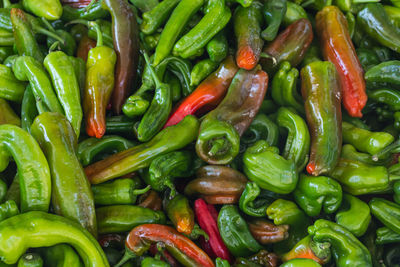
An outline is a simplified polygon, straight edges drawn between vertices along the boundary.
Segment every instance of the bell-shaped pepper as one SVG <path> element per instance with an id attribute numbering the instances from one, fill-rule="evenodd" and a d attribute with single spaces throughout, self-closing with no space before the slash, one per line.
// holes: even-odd
<path id="1" fill-rule="evenodd" d="M 378 3 L 368 3 L 357 15 L 357 22 L 366 34 L 373 39 L 378 42 L 382 45 L 387 47 L 399 53 L 400 51 L 400 34 L 398 30 L 395 26 L 390 20 L 388 15 L 385 9 L 382 4 Z"/>
<path id="2" fill-rule="evenodd" d="M 238 6 L 235 11 L 233 18 L 234 30 L 236 38 L 237 43 L 236 62 L 239 67 L 244 69 L 249 70 L 253 69 L 258 63 L 264 42 L 261 38 L 261 29 L 263 18 L 261 10 L 262 6 L 257 1 L 248 7 Z"/>
<path id="3" fill-rule="evenodd" d="M 266 245 L 282 241 L 290 237 L 288 232 L 289 226 L 287 225 L 280 225 L 278 226 L 266 220 L 262 219 L 257 219 L 248 222 L 249 229 L 253 237 L 262 245 Z M 267 213 L 264 213 L 264 217 L 265 215 Z"/>
<path id="4" fill-rule="evenodd" d="M 341 96 L 340 87 L 335 66 L 331 63 L 327 61 L 317 61 L 309 64 L 301 70 L 302 88 L 302 94 L 305 104 L 307 119 L 311 134 L 311 149 L 310 160 L 307 166 L 307 172 L 315 176 L 329 172 L 334 168 L 339 158 L 342 144 L 341 115 L 341 108 L 340 104 Z"/>
<path id="5" fill-rule="evenodd" d="M 253 238 L 246 222 L 241 216 L 236 206 L 230 205 L 226 205 L 221 208 L 218 217 L 218 228 L 222 238 L 225 244 L 233 255 L 237 257 L 245 257 L 257 252 L 262 248 L 260 244 Z"/>
<path id="6" fill-rule="evenodd" d="M 288 133 L 286 143 L 283 151 L 282 156 L 288 160 L 293 160 L 295 163 L 298 171 L 302 171 L 307 163 L 309 158 L 308 154 L 310 149 L 310 134 L 306 123 L 303 118 L 298 115 L 294 112 L 287 108 L 281 107 L 277 113 L 276 121 L 279 126 L 287 129 Z"/>
<path id="7" fill-rule="evenodd" d="M 86 125 L 86 131 L 89 136 L 93 136 L 100 139 L 105 133 L 106 128 L 105 117 L 106 108 L 110 100 L 111 94 L 114 88 L 114 70 L 117 59 L 117 55 L 113 49 L 103 45 L 102 34 L 98 25 L 91 22 L 96 28 L 98 36 L 97 39 L 97 46 L 89 51 L 88 58 L 86 65 L 86 82 L 83 97 L 84 109 Z"/>
<path id="8" fill-rule="evenodd" d="M 336 211 L 340 207 L 342 200 L 342 190 L 340 184 L 333 179 L 325 176 L 321 176 L 313 177 L 314 176 L 300 175 L 299 181 L 295 190 L 293 193 L 296 202 L 305 212 L 309 216 L 317 216 L 321 213 L 322 207 L 326 214 L 330 214 Z"/>
<path id="9" fill-rule="evenodd" d="M 91 233 L 97 237 L 97 227 L 93 195 L 88 181 L 75 153 L 77 142 L 77 138 L 71 125 L 65 117 L 58 113 L 53 113 L 45 112 L 37 117 L 32 125 L 31 130 L 32 134 L 38 142 L 48 160 L 52 179 L 52 206 L 55 213 L 78 222 Z"/>
<path id="10" fill-rule="evenodd" d="M 262 188 L 277 193 L 284 194 L 288 194 L 294 190 L 296 186 L 298 178 L 298 175 L 294 161 L 290 159 L 288 160 L 279 155 L 279 149 L 276 147 L 269 146 L 266 141 L 260 140 L 245 151 L 243 158 L 244 168 L 244 172 L 248 178 Z"/>
<path id="11" fill-rule="evenodd" d="M 86 167 L 85 170 L 87 177 L 92 184 L 97 184 L 129 173 L 149 166 L 153 159 L 158 156 L 184 147 L 193 141 L 194 141 L 198 133 L 199 123 L 197 119 L 192 116 L 188 116 L 175 126 L 169 127 L 161 131 L 150 141 L 120 152 Z"/>
<path id="12" fill-rule="evenodd" d="M 340 267 L 349 266 L 349 265 L 357 267 L 372 267 L 372 262 L 370 253 L 366 247 L 349 231 L 343 227 L 333 222 L 322 219 L 318 219 L 313 225 L 308 228 L 308 231 L 315 241 L 320 242 L 327 242 L 331 243 L 331 250 L 336 263 L 336 266 Z"/>
<path id="13" fill-rule="evenodd" d="M 183 195 L 179 194 L 169 200 L 167 197 L 165 207 L 167 215 L 172 222 L 178 232 L 188 235 L 192 233 L 195 224 L 194 217 L 194 213 L 190 205 L 188 199 Z"/>
<path id="14" fill-rule="evenodd" d="M 26 87 L 25 83 L 18 80 L 15 76 L 11 68 L 4 65 L 0 64 L 0 97 L 3 99 L 17 102 L 21 102 L 23 98 L 24 92 Z"/>
<path id="15" fill-rule="evenodd" d="M 91 188 L 93 193 L 94 201 L 95 205 L 108 205 L 131 204 L 135 204 L 138 195 L 144 194 L 150 190 L 150 185 L 142 189 L 139 189 L 140 183 L 138 179 L 122 178 L 118 179 L 104 183 L 92 186 Z"/>
<path id="16" fill-rule="evenodd" d="M 239 200 L 239 207 L 241 211 L 248 215 L 255 217 L 265 217 L 267 207 L 272 203 L 274 199 L 269 197 L 264 197 L 258 198 L 261 193 L 260 187 L 254 182 L 248 182 Z"/>
<path id="17" fill-rule="evenodd" d="M 265 2 L 263 6 L 262 11 L 264 18 L 267 23 L 267 26 L 261 33 L 262 38 L 267 41 L 271 41 L 274 40 L 278 32 L 280 26 L 287 11 L 287 1 L 285 0 L 276 0 L 272 1 L 269 1 Z"/>
<path id="18" fill-rule="evenodd" d="M 185 195 L 192 196 L 201 196 L 208 204 L 232 204 L 237 203 L 248 181 L 246 177 L 241 173 L 231 168 L 224 166 L 208 165 L 197 170 L 196 177 L 187 184 L 184 191 Z"/>
<path id="19" fill-rule="evenodd" d="M 268 81 L 268 75 L 263 71 L 256 68 L 250 71 L 242 69 L 238 71 L 233 80 L 223 101 L 219 104 L 217 108 L 207 114 L 201 124 L 200 129 L 199 136 L 196 143 L 196 151 L 199 157 L 210 164 L 226 164 L 232 161 L 236 157 L 239 152 L 239 148 L 240 136 L 247 130 L 258 111 L 264 98 L 267 89 Z"/>
<path id="20" fill-rule="evenodd" d="M 373 215 L 387 227 L 393 231 L 399 234 L 400 234 L 400 205 L 385 199 L 381 198 L 373 198 L 369 203 L 370 208 Z"/>
<path id="21" fill-rule="evenodd" d="M 289 262 L 294 259 L 310 259 L 322 265 L 328 263 L 331 258 L 330 243 L 326 242 L 315 242 L 310 235 L 308 235 L 302 239 L 288 252 L 282 255 L 282 262 Z"/>
<path id="22" fill-rule="evenodd" d="M 282 199 L 278 199 L 271 204 L 267 209 L 267 215 L 269 219 L 273 220 L 275 225 L 289 225 L 289 238 L 283 241 L 274 244 L 274 250 L 281 254 L 287 252 L 297 243 L 303 238 L 307 235 L 307 227 L 311 224 L 310 220 L 302 210 L 298 208 L 294 202 Z"/>
<path id="23" fill-rule="evenodd" d="M 21 121 L 19 117 L 16 115 L 14 111 L 8 103 L 7 101 L 1 98 L 0 99 L 0 125 L 3 124 L 12 124 L 18 126 L 22 125 L 21 124 Z"/>
<path id="24" fill-rule="evenodd" d="M 361 111 L 366 104 L 367 100 L 365 80 L 364 80 L 362 67 L 359 61 L 348 31 L 346 18 L 340 10 L 334 6 L 327 6 L 316 15 L 316 21 L 317 31 L 320 38 L 323 53 L 325 60 L 331 61 L 335 66 L 340 79 L 342 90 L 343 104 L 350 116 L 357 117 L 362 117 Z"/>
<path id="25" fill-rule="evenodd" d="M 296 68 L 292 68 L 288 61 L 284 61 L 280 66 L 277 72 L 272 79 L 271 90 L 272 100 L 273 98 L 274 102 L 282 106 L 291 107 L 293 108 L 302 115 L 306 114 L 305 113 L 303 101 L 301 97 L 297 91 L 297 81 L 299 76 L 299 72 Z"/>
<path id="26" fill-rule="evenodd" d="M 356 236 L 359 237 L 363 235 L 366 232 L 371 220 L 370 209 L 368 205 L 364 202 L 353 196 L 349 194 L 344 194 L 343 197 L 342 205 L 336 215 L 335 219 L 336 223 L 344 227 Z"/>
<path id="27" fill-rule="evenodd" d="M 264 47 L 263 51 L 266 55 L 260 59 L 260 63 L 264 69 L 271 75 L 279 66 L 284 61 L 288 61 L 295 68 L 303 59 L 312 41 L 313 37 L 312 25 L 308 19 L 298 19 L 290 25 L 274 39 L 274 41 Z"/>
<path id="28" fill-rule="evenodd" d="M 146 208 L 138 206 L 128 205 L 112 205 L 110 206 L 104 206 L 96 209 L 96 213 L 98 225 L 98 230 L 99 234 L 118 233 L 122 232 L 126 232 L 139 225 L 150 223 L 165 224 L 166 218 L 162 211 L 156 211 Z"/>
<path id="29" fill-rule="evenodd" d="M 400 234 L 399 234 L 396 232 L 387 227 L 381 227 L 376 230 L 376 244 L 381 245 L 385 244 L 396 243 L 400 242 Z"/>

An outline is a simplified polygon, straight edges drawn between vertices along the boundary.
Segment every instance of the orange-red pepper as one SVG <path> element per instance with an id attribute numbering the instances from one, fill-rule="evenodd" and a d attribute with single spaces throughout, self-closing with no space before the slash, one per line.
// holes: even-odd
<path id="1" fill-rule="evenodd" d="M 341 11 L 335 6 L 326 6 L 316 16 L 316 27 L 321 43 L 323 55 L 325 59 L 334 63 L 340 78 L 342 93 L 342 102 L 349 115 L 353 117 L 362 117 L 362 110 L 366 104 L 367 100 L 366 88 L 363 69 L 358 58 L 348 30 L 347 20 Z"/>

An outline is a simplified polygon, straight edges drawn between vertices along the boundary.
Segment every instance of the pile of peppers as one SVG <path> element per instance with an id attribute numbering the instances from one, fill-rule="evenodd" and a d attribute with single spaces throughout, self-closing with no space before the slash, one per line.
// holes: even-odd
<path id="1" fill-rule="evenodd" d="M 235 267 L 394 267 L 400 265 L 400 1 L 394 0 L 211 0 L 0 0 L 0 266 L 37 267 L 166 267 L 170 266 Z"/>

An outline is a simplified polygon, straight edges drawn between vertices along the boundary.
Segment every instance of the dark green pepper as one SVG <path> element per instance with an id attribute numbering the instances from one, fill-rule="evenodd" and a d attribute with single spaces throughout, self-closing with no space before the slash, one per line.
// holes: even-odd
<path id="1" fill-rule="evenodd" d="M 287 1 L 287 5 L 286 12 L 283 18 L 283 25 L 286 26 L 287 26 L 300 19 L 305 18 L 303 19 L 308 19 L 307 13 L 306 12 L 303 7 L 298 4 L 295 3 L 290 1 Z"/>
<path id="2" fill-rule="evenodd" d="M 385 244 L 395 243 L 400 242 L 400 234 L 399 234 L 396 232 L 387 227 L 381 227 L 376 230 L 376 244 L 382 245 Z"/>
<path id="3" fill-rule="evenodd" d="M 365 48 L 359 48 L 356 50 L 358 58 L 363 68 L 366 72 L 373 67 L 379 64 L 380 62 L 379 58 L 378 57 L 375 52 L 369 49 Z"/>
<path id="4" fill-rule="evenodd" d="M 287 11 L 287 1 L 285 0 L 271 0 L 273 1 L 268 1 L 264 3 L 263 10 L 264 19 L 268 25 L 266 29 L 264 29 L 261 33 L 262 38 L 267 41 L 272 41 L 276 36 L 278 32 L 280 26 Z"/>
<path id="5" fill-rule="evenodd" d="M 365 74 L 365 78 L 367 82 L 376 82 L 383 83 L 383 82 L 395 85 L 400 85 L 400 77 L 398 77 L 398 73 L 400 72 L 400 60 L 391 60 L 393 61 L 388 61 L 381 63 L 378 65 L 374 66 L 368 70 Z"/>
<path id="6" fill-rule="evenodd" d="M 247 145 L 252 145 L 256 142 L 260 140 L 266 140 L 270 146 L 277 146 L 279 139 L 279 129 L 277 125 L 270 118 L 264 114 L 262 114 L 261 106 L 260 111 L 254 119 L 252 123 L 243 135 L 241 139 L 241 142 Z"/>
<path id="7" fill-rule="evenodd" d="M 204 59 L 195 64 L 191 72 L 191 80 L 190 85 L 192 86 L 196 86 L 198 85 L 207 77 L 218 68 L 219 64 L 216 62 L 210 59 Z"/>
<path id="8" fill-rule="evenodd" d="M 22 255 L 18 262 L 17 267 L 43 267 L 43 260 L 41 256 L 39 254 L 35 253 L 27 253 L 23 255 Z"/>
<path id="9" fill-rule="evenodd" d="M 30 128 L 35 118 L 38 114 L 38 112 L 36 106 L 36 102 L 35 97 L 32 91 L 32 89 L 30 85 L 28 85 L 24 93 L 22 102 L 21 107 L 21 128 L 30 133 Z"/>
<path id="10" fill-rule="evenodd" d="M 400 111 L 400 94 L 399 90 L 386 88 L 382 88 L 382 89 L 373 90 L 368 92 L 368 98 L 375 101 L 376 102 L 381 103 L 386 105 L 393 111 Z"/>
<path id="11" fill-rule="evenodd" d="M 63 10 L 61 18 L 64 21 L 70 21 L 78 19 L 93 20 L 106 18 L 108 16 L 108 12 L 101 7 L 101 1 L 95 1 L 88 7 L 78 8 L 74 8 L 68 5 L 63 5 Z"/>
<path id="12" fill-rule="evenodd" d="M 59 44 L 59 46 L 60 50 L 64 52 L 68 55 L 71 56 L 75 55 L 77 47 L 76 42 L 73 36 L 68 32 L 64 30 L 59 29 L 55 31 L 55 35 L 56 34 L 64 40 L 64 42 Z M 47 44 L 48 48 L 52 47 L 52 45 L 58 41 L 51 37 L 47 37 Z"/>
<path id="13" fill-rule="evenodd" d="M 1 204 L 0 205 L 0 221 L 2 221 L 6 219 L 14 216 L 20 213 L 17 205 L 15 201 L 13 200 L 8 200 Z"/>
<path id="14" fill-rule="evenodd" d="M 22 99 L 25 91 L 26 85 L 25 83 L 18 80 L 15 76 L 11 68 L 4 65 L 0 64 L 0 98 L 4 98 L 3 99 L 17 102 L 21 102 Z"/>
<path id="15" fill-rule="evenodd" d="M 152 9 L 144 13 L 143 12 L 142 18 L 143 16 L 143 21 L 141 25 L 140 26 L 140 30 L 147 35 L 149 35 L 155 33 L 158 28 L 166 21 L 173 10 L 180 1 L 181 0 L 164 0 Z"/>
<path id="16" fill-rule="evenodd" d="M 226 31 L 222 30 L 212 38 L 209 42 L 206 47 L 207 52 L 211 60 L 215 62 L 219 63 L 225 59 L 228 55 L 229 45 L 228 47 L 228 42 L 226 36 Z"/>
<path id="17" fill-rule="evenodd" d="M 369 203 L 370 208 L 373 215 L 387 227 L 397 233 L 400 234 L 400 205 L 382 198 L 373 198 Z"/>
<path id="18" fill-rule="evenodd" d="M 53 267 L 70 267 L 74 266 L 78 267 L 82 267 L 83 265 L 78 254 L 74 250 L 72 247 L 66 244 L 60 244 L 53 246 L 39 249 L 39 252 L 43 258 L 46 266 Z"/>
<path id="19" fill-rule="evenodd" d="M 399 265 L 400 259 L 399 254 L 400 256 L 400 246 L 398 245 L 391 247 L 386 253 L 384 260 L 385 264 L 388 266 L 398 267 Z"/>
<path id="20" fill-rule="evenodd" d="M 246 214 L 255 217 L 263 217 L 266 215 L 266 211 L 268 207 L 272 201 L 271 199 L 256 199 L 261 193 L 260 187 L 254 182 L 248 182 L 239 200 L 239 206 L 240 210 L 244 212 Z"/>

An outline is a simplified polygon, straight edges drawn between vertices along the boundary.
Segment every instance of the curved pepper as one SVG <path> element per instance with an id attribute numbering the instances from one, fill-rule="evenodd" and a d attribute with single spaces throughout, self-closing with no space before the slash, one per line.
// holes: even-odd
<path id="1" fill-rule="evenodd" d="M 400 51 L 400 34 L 394 24 L 392 24 L 387 13 L 384 8 L 382 4 L 378 3 L 369 3 L 358 13 L 357 18 L 357 22 L 364 31 L 372 38 L 378 42 L 382 45 L 387 47 L 399 53 Z"/>
<path id="2" fill-rule="evenodd" d="M 288 252 L 282 255 L 282 261 L 285 262 L 291 261 L 295 259 L 308 259 L 312 260 L 317 263 L 322 265 L 328 263 L 331 258 L 330 243 L 326 242 L 319 243 L 312 240 L 312 236 L 308 235 L 302 239 Z"/>
<path id="3" fill-rule="evenodd" d="M 268 57 L 261 57 L 260 63 L 264 69 L 271 75 L 283 61 L 288 61 L 295 68 L 303 59 L 313 39 L 313 33 L 311 23 L 306 19 L 299 19 L 292 23 L 269 44 L 262 50 Z"/>
<path id="4" fill-rule="evenodd" d="M 74 250 L 72 247 L 66 244 L 59 244 L 54 246 L 39 249 L 39 252 L 43 258 L 46 263 L 52 262 L 51 263 L 55 265 L 53 266 L 62 267 L 70 267 L 72 266 L 81 267 L 82 265 L 81 261 L 78 254 Z"/>
<path id="5" fill-rule="evenodd" d="M 176 107 L 168 119 L 164 127 L 164 128 L 179 123 L 186 115 L 202 115 L 204 112 L 217 106 L 224 96 L 230 84 L 238 69 L 238 68 L 230 55 L 224 60 L 216 71 L 210 75 L 188 96 Z"/>
<path id="6" fill-rule="evenodd" d="M 247 224 L 245 220 L 241 217 L 238 210 L 236 206 L 230 205 L 224 205 L 221 209 L 218 216 L 218 228 L 222 238 L 225 244 L 229 250 L 234 256 L 239 257 L 249 256 L 254 253 L 258 252 L 262 248 L 260 244 L 255 240 L 251 234 Z"/>
<path id="7" fill-rule="evenodd" d="M 355 148 L 355 147 L 349 144 L 347 144 L 342 147 L 341 158 L 347 159 L 351 159 L 359 161 L 365 164 L 372 165 L 387 165 L 389 160 L 390 160 L 390 157 L 381 159 L 378 159 L 376 162 L 374 159 L 370 154 L 358 152 Z"/>
<path id="8" fill-rule="evenodd" d="M 138 206 L 151 209 L 156 211 L 158 210 L 162 210 L 162 200 L 156 192 L 152 190 L 149 190 L 148 192 L 140 196 L 138 200 Z"/>
<path id="9" fill-rule="evenodd" d="M 374 198 L 369 202 L 369 206 L 373 215 L 387 227 L 393 231 L 399 234 L 400 234 L 400 205 L 382 198 Z"/>
<path id="10" fill-rule="evenodd" d="M 63 52 L 60 51 L 49 53 L 44 60 L 44 65 L 50 75 L 59 100 L 64 110 L 66 117 L 69 121 L 74 129 L 76 136 L 79 137 L 82 118 L 83 116 L 82 108 L 80 104 L 80 90 L 78 80 L 75 74 L 74 66 L 67 55 Z"/>
<path id="11" fill-rule="evenodd" d="M 267 207 L 272 203 L 271 199 L 269 198 L 256 200 L 256 198 L 260 195 L 261 191 L 259 186 L 254 182 L 247 182 L 246 186 L 239 200 L 239 208 L 246 214 L 255 217 L 264 217 L 266 212 Z"/>
<path id="12" fill-rule="evenodd" d="M 309 64 L 301 70 L 302 88 L 302 94 L 305 104 L 305 108 L 307 117 L 307 121 L 311 132 L 311 149 L 310 160 L 307 166 L 307 172 L 315 176 L 329 172 L 334 168 L 339 158 L 342 140 L 341 119 L 341 109 L 340 102 L 341 96 L 339 84 L 335 67 L 332 63 L 317 61 Z"/>
<path id="13" fill-rule="evenodd" d="M 166 21 L 174 9 L 178 4 L 181 0 L 164 0 L 158 4 L 152 9 L 142 14 L 143 20 L 142 24 L 140 26 L 140 30 L 147 35 L 150 35 L 156 32 L 159 27 Z"/>
<path id="14" fill-rule="evenodd" d="M 194 217 L 194 213 L 191 207 L 190 207 L 188 199 L 184 195 L 178 194 L 170 200 L 167 200 L 167 204 L 165 205 L 167 215 L 172 222 L 178 232 L 188 235 L 192 233 L 195 224 Z"/>
<path id="15" fill-rule="evenodd" d="M 51 180 L 49 166 L 43 153 L 35 139 L 25 131 L 18 127 L 13 125 L 0 125 L 0 138 L 1 142 L 0 149 L 0 170 L 4 170 L 7 166 L 11 155 L 17 164 L 18 174 L 20 184 L 21 212 L 32 211 L 30 210 L 48 211 L 51 194 Z"/>
<path id="16" fill-rule="evenodd" d="M 286 143 L 283 151 L 282 156 L 288 160 L 293 160 L 295 163 L 298 171 L 303 170 L 308 161 L 308 155 L 310 147 L 310 136 L 307 125 L 303 118 L 299 116 L 294 112 L 287 108 L 281 107 L 278 111 L 276 121 L 279 126 L 287 129 L 288 133 Z"/>
<path id="17" fill-rule="evenodd" d="M 336 223 L 344 227 L 356 236 L 358 237 L 362 236 L 366 232 L 371 220 L 370 209 L 368 205 L 354 196 L 348 194 L 344 194 L 343 199 L 342 205 L 337 213 L 335 217 Z"/>
<path id="18" fill-rule="evenodd" d="M 43 260 L 41 256 L 39 254 L 35 253 L 24 253 L 26 254 L 22 255 L 18 261 L 18 267 L 43 267 Z"/>
<path id="19" fill-rule="evenodd" d="M 218 107 L 206 115 L 200 126 L 199 136 L 196 143 L 196 151 L 200 158 L 210 164 L 225 164 L 231 162 L 235 156 L 239 153 L 239 148 L 240 136 L 247 130 L 258 111 L 260 107 L 266 92 L 268 83 L 268 75 L 263 71 L 256 68 L 251 71 L 242 69 L 238 71 L 233 80 L 224 99 L 218 106 Z"/>
<path id="20" fill-rule="evenodd" d="M 399 234 L 396 232 L 387 227 L 381 227 L 376 230 L 376 244 L 381 245 L 385 244 L 396 243 L 400 242 L 400 234 Z"/>
<path id="21" fill-rule="evenodd" d="M 342 89 L 343 104 L 350 116 L 357 117 L 362 117 L 361 111 L 366 104 L 367 100 L 365 81 L 363 75 L 364 73 L 356 53 L 347 28 L 347 22 L 345 17 L 337 7 L 333 6 L 328 6 L 319 12 L 316 17 L 317 32 L 318 32 L 321 42 L 322 50 L 325 60 L 329 60 L 334 64 L 339 75 Z"/>
<path id="22" fill-rule="evenodd" d="M 104 136 L 100 139 L 94 138 L 89 138 L 79 143 L 76 151 L 78 159 L 79 159 L 83 166 L 89 165 L 90 164 L 97 159 L 104 153 L 108 154 L 112 154 L 126 150 L 134 146 L 135 143 L 126 139 L 122 137 L 118 136 L 108 135 L 110 136 Z"/>
<path id="23" fill-rule="evenodd" d="M 307 215 L 312 217 L 317 216 L 321 213 L 322 207 L 326 214 L 330 214 L 336 211 L 340 207 L 342 200 L 342 190 L 340 184 L 333 179 L 328 177 L 322 176 L 315 177 L 311 176 L 301 175 L 295 191 L 293 193 L 296 203 L 304 210 Z"/>
<path id="24" fill-rule="evenodd" d="M 114 47 L 117 55 L 117 59 L 115 73 L 115 85 L 112 94 L 112 108 L 114 113 L 119 114 L 125 101 L 129 94 L 132 85 L 135 80 L 139 58 L 139 39 L 138 26 L 132 10 L 126 1 L 122 0 L 102 0 L 102 7 L 110 12 L 112 19 L 113 37 Z"/>
<path id="25" fill-rule="evenodd" d="M 175 44 L 172 51 L 174 55 L 178 55 L 184 58 L 189 58 L 196 55 L 197 51 L 205 46 L 218 32 L 224 28 L 229 21 L 231 17 L 231 12 L 229 8 L 225 5 L 225 0 L 209 0 L 206 5 L 204 17 L 187 33 L 178 40 Z M 157 65 L 157 48 L 156 50 L 155 65 Z M 188 9 L 186 12 L 189 13 Z M 167 28 L 168 22 L 166 26 Z M 185 0 L 181 1 L 184 2 Z"/>
<path id="26" fill-rule="evenodd" d="M 202 197 L 208 204 L 230 204 L 237 203 L 243 191 L 248 180 L 244 175 L 237 171 L 228 167 L 209 165 L 198 169 L 196 176 L 197 178 L 190 181 L 186 186 L 184 191 L 185 195 L 192 196 L 194 195 Z"/>
<path id="27" fill-rule="evenodd" d="M 400 85 L 400 79 L 397 74 L 398 73 L 400 72 L 400 61 L 398 60 L 391 60 L 393 61 L 389 61 L 383 62 L 374 66 L 368 70 L 365 74 L 365 81 L 373 83 L 371 82 L 387 83 L 395 85 Z"/>
<path id="28" fill-rule="evenodd" d="M 164 213 L 161 211 L 156 211 L 146 208 L 138 206 L 128 205 L 113 205 L 101 207 L 96 209 L 96 213 L 98 225 L 98 230 L 99 234 L 115 233 L 126 232 L 139 225 L 150 223 L 164 224 L 166 220 Z"/>
<path id="29" fill-rule="evenodd" d="M 278 146 L 279 133 L 279 129 L 277 125 L 267 116 L 260 111 L 254 119 L 249 127 L 243 135 L 241 139 L 241 142 L 247 145 L 251 145 L 260 140 L 266 140 L 270 146 Z"/>
<path id="30" fill-rule="evenodd" d="M 29 56 L 19 56 L 15 61 L 12 68 L 17 79 L 21 81 L 29 81 L 35 98 L 43 102 L 49 110 L 53 112 L 57 112 L 63 115 L 63 109 L 60 104 L 54 91 L 50 80 L 45 70 L 42 66 L 41 63 L 34 58 Z"/>
<path id="31" fill-rule="evenodd" d="M 322 267 L 322 265 L 311 259 L 303 259 L 305 258 L 297 259 L 298 258 L 287 261 L 279 267 Z"/>
<path id="32" fill-rule="evenodd" d="M 320 242 L 329 242 L 332 246 L 331 250 L 336 262 L 336 265 L 339 267 L 349 266 L 350 265 L 356 267 L 372 267 L 372 263 L 371 256 L 367 248 L 350 232 L 343 227 L 333 222 L 322 219 L 318 219 L 313 225 L 308 228 L 308 231 L 315 241 Z"/>
<path id="33" fill-rule="evenodd" d="M 150 185 L 142 189 L 138 189 L 140 182 L 136 179 L 124 178 L 117 179 L 104 183 L 91 186 L 94 198 L 94 203 L 97 205 L 110 205 L 129 204 L 133 204 L 136 202 L 137 196 L 145 193 L 150 190 Z"/>
<path id="34" fill-rule="evenodd" d="M 196 118 L 192 116 L 188 116 L 178 124 L 167 128 L 159 132 L 153 139 L 148 142 L 131 148 L 113 155 L 105 159 L 88 166 L 84 169 L 89 180 L 93 184 L 97 184 L 149 166 L 151 162 L 155 157 L 184 147 L 191 142 L 194 141 L 198 132 L 199 124 Z"/>
<path id="35" fill-rule="evenodd" d="M 144 224 L 133 229 L 128 235 L 126 241 L 126 253 L 122 260 L 114 267 L 119 267 L 130 258 L 140 256 L 148 250 L 151 243 L 163 243 L 168 251 L 182 264 L 185 266 L 199 266 L 210 267 L 214 266 L 213 261 L 199 248 L 190 240 L 172 228 L 168 226 L 153 224 Z"/>
<path id="36" fill-rule="evenodd" d="M 227 56 L 229 47 L 228 46 L 228 42 L 226 36 L 226 31 L 222 30 L 212 38 L 209 42 L 206 47 L 207 52 L 210 58 L 213 62 L 217 62 L 219 63 L 224 60 Z"/>
<path id="37" fill-rule="evenodd" d="M 86 80 L 83 98 L 86 127 L 86 133 L 90 136 L 95 136 L 96 138 L 100 138 L 104 135 L 106 128 L 105 115 L 107 106 L 114 88 L 114 68 L 117 60 L 117 56 L 113 49 L 103 45 L 102 36 L 98 25 L 95 23 L 98 36 L 97 46 L 89 51 L 88 58 L 86 65 Z"/>
<path id="38" fill-rule="evenodd" d="M 63 5 L 63 9 L 62 13 L 61 20 L 66 21 L 70 21 L 78 19 L 93 20 L 106 18 L 108 16 L 108 12 L 102 8 L 101 3 L 101 1 L 94 1 L 92 5 L 86 7 L 80 8 L 75 8 L 68 5 Z"/>
<path id="39" fill-rule="evenodd" d="M 91 233 L 95 236 L 97 235 L 97 228 L 95 211 L 93 195 L 83 170 L 75 153 L 77 141 L 73 128 L 62 114 L 45 112 L 37 117 L 31 127 L 31 132 L 40 145 L 48 160 L 52 179 L 52 206 L 56 214 L 58 214 L 70 219 L 78 222 Z"/>
<path id="40" fill-rule="evenodd" d="M 274 40 L 278 32 L 280 26 L 287 11 L 287 1 L 285 0 L 276 0 L 272 1 L 267 1 L 264 5 L 262 11 L 265 20 L 268 26 L 261 33 L 262 38 L 267 41 L 271 41 Z"/>
<path id="41" fill-rule="evenodd" d="M 15 201 L 13 200 L 8 200 L 1 204 L 0 205 L 0 222 L 6 219 L 17 215 L 20 213 L 17 205 Z"/>
<path id="42" fill-rule="evenodd" d="M 262 49 L 263 43 L 261 36 L 262 12 L 261 11 L 262 6 L 257 2 L 245 8 L 240 6 L 235 10 L 233 19 L 235 36 L 236 36 L 237 45 L 236 60 L 238 67 L 243 68 L 249 70 L 253 69 L 258 63 Z"/>
<path id="43" fill-rule="evenodd" d="M 21 106 L 21 128 L 30 133 L 30 127 L 38 113 L 36 106 L 36 101 L 34 96 L 30 85 L 28 85 L 25 90 Z"/>
<path id="44" fill-rule="evenodd" d="M 266 245 L 282 241 L 290 237 L 288 232 L 289 226 L 287 225 L 280 225 L 278 226 L 266 220 L 261 219 L 257 219 L 248 222 L 249 229 L 253 237 L 262 245 Z M 264 212 L 265 217 L 266 212 Z"/>
<path id="45" fill-rule="evenodd" d="M 368 92 L 368 97 L 372 100 L 376 102 L 384 104 L 388 106 L 390 110 L 395 111 L 400 111 L 400 102 L 399 104 L 400 97 L 400 93 L 397 89 L 393 89 L 384 88 L 380 89 L 379 89 Z"/>
<path id="46" fill-rule="evenodd" d="M 56 20 L 60 18 L 62 14 L 62 8 L 61 4 L 59 0 L 43 0 L 39 1 L 31 0 L 23 0 L 22 3 L 24 9 L 34 14 L 39 17 L 44 17 L 45 19 L 52 20 Z"/>
<path id="47" fill-rule="evenodd" d="M 14 111 L 8 103 L 7 101 L 1 98 L 0 99 L 0 111 L 1 109 L 0 118 L 0 125 L 3 124 L 12 124 L 18 126 L 22 125 L 21 124 L 21 121 L 19 117 L 16 115 Z"/>
<path id="48" fill-rule="evenodd" d="M 86 266 L 97 267 L 109 267 L 107 259 L 100 246 L 92 235 L 78 224 L 61 216 L 46 213 L 38 211 L 29 212 L 14 216 L 4 221 L 0 222 L 0 256 L 5 263 L 10 264 L 16 263 L 20 256 L 25 252 L 27 248 L 36 247 L 52 246 L 61 243 L 68 243 L 76 249 Z M 48 238 L 50 236 L 53 238 Z"/>
<path id="49" fill-rule="evenodd" d="M 287 9 L 285 14 L 284 15 L 282 24 L 284 25 L 282 26 L 287 26 L 300 19 L 308 19 L 308 16 L 304 8 L 300 5 L 296 3 L 289 1 L 287 1 Z"/>
<path id="50" fill-rule="evenodd" d="M 294 202 L 282 199 L 278 199 L 271 204 L 267 209 L 267 215 L 269 219 L 273 220 L 275 225 L 289 225 L 289 238 L 281 242 L 274 244 L 274 250 L 280 252 L 280 254 L 287 252 L 292 248 L 303 238 L 307 235 L 307 227 L 311 224 L 310 220 L 302 210 L 298 208 Z"/>
<path id="51" fill-rule="evenodd" d="M 262 188 L 280 194 L 288 194 L 294 190 L 297 184 L 298 176 L 294 161 L 290 159 L 288 160 L 279 155 L 279 149 L 276 147 L 269 146 L 266 141 L 260 140 L 251 147 L 246 150 L 243 157 L 244 167 L 243 165 L 244 172 L 249 179 L 256 183 Z"/>
<path id="52" fill-rule="evenodd" d="M 26 87 L 25 83 L 22 82 L 17 79 L 16 78 L 11 68 L 4 65 L 0 64 L 0 98 L 4 98 L 3 99 L 17 102 L 21 102 L 23 98 L 24 92 Z"/>

